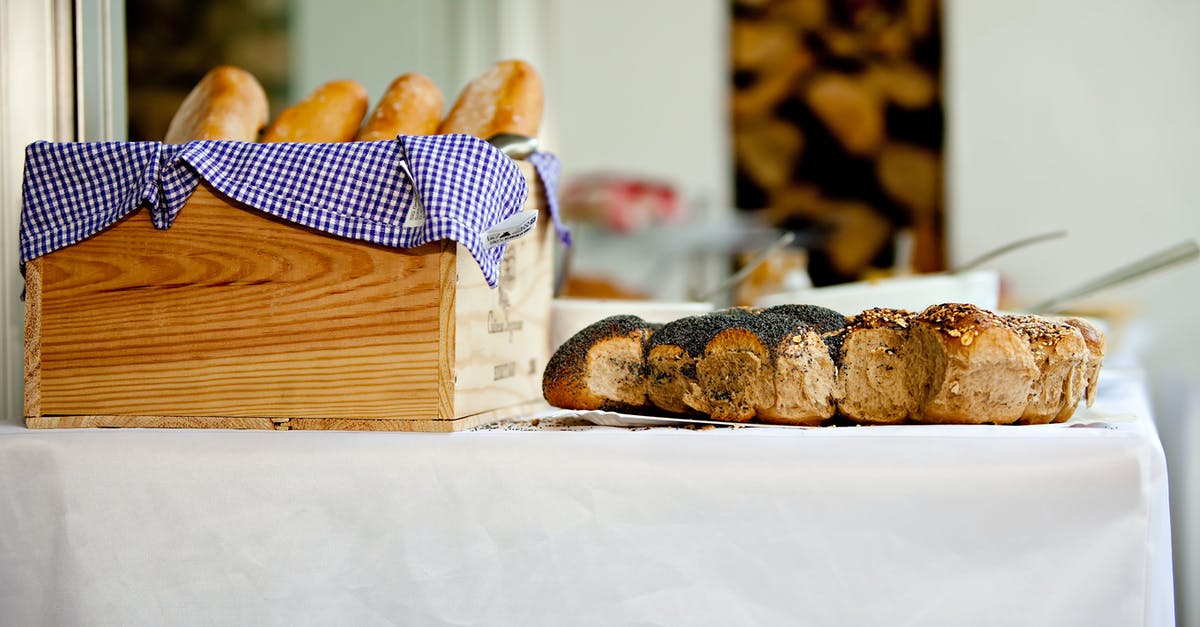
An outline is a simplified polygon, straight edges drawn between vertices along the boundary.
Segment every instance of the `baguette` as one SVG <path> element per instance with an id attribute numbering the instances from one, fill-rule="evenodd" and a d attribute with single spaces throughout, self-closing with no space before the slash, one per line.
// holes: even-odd
<path id="1" fill-rule="evenodd" d="M 444 104 L 443 94 L 436 84 L 427 76 L 417 73 L 406 73 L 393 80 L 357 135 L 355 141 L 367 141 L 393 139 L 400 135 L 431 135 L 437 132 Z"/>
<path id="2" fill-rule="evenodd" d="M 180 144 L 195 140 L 226 140 L 252 142 L 257 140 L 259 133 L 268 121 L 269 111 L 267 97 L 261 85 L 249 72 L 233 66 L 219 66 L 209 71 L 187 96 L 171 120 L 163 142 L 170 144 Z"/>
<path id="3" fill-rule="evenodd" d="M 302 101 L 282 111 L 263 136 L 262 142 L 292 142 L 311 143 L 344 142 L 354 140 L 368 106 L 368 96 L 364 87 L 354 80 L 338 80 L 323 84 Z"/>
<path id="4" fill-rule="evenodd" d="M 519 60 L 509 60 L 497 63 L 484 74 L 476 78 L 466 85 L 447 116 L 442 122 L 438 132 L 443 134 L 463 133 L 486 139 L 500 133 L 509 133 L 537 137 L 541 120 L 543 103 L 543 85 L 540 77 L 530 64 Z"/>

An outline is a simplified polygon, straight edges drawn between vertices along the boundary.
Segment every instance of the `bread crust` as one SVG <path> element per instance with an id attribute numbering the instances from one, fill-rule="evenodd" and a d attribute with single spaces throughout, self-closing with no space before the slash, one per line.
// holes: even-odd
<path id="1" fill-rule="evenodd" d="M 851 317 L 844 331 L 839 353 L 835 400 L 840 414 L 856 422 L 872 424 L 896 424 L 919 418 L 919 396 L 926 387 L 923 372 L 915 369 L 914 344 L 910 342 L 909 333 L 915 313 L 904 310 L 885 308 L 873 308 Z"/>
<path id="2" fill-rule="evenodd" d="M 1091 407 L 1095 401 L 1098 383 L 1098 378 L 1106 348 L 1106 339 L 1103 332 L 1086 319 L 1073 317 L 1062 318 L 1062 321 L 1074 327 L 1081 332 L 1088 351 L 1088 355 L 1085 366 L 1085 377 L 1086 389 L 1085 395 L 1087 407 Z"/>
<path id="3" fill-rule="evenodd" d="M 759 410 L 759 418 L 765 422 L 809 426 L 819 425 L 835 414 L 834 394 L 836 383 L 836 370 L 833 357 L 824 339 L 813 328 L 802 326 L 786 337 L 775 350 L 773 386 L 775 391 L 774 403 L 770 406 Z"/>
<path id="4" fill-rule="evenodd" d="M 604 409 L 618 411 L 635 410 L 646 406 L 646 392 L 643 355 L 646 342 L 656 328 L 637 316 L 620 315 L 606 318 L 590 325 L 573 336 L 557 349 L 548 362 L 543 375 L 542 389 L 544 398 L 553 406 L 567 409 L 586 410 Z"/>
<path id="5" fill-rule="evenodd" d="M 774 362 L 771 351 L 753 324 L 739 324 L 735 322 L 728 328 L 720 331 L 709 341 L 696 367 L 698 386 L 684 395 L 683 400 L 688 406 L 717 420 L 744 422 L 752 420 L 775 403 L 774 377 L 775 373 Z"/>
<path id="6" fill-rule="evenodd" d="M 1033 315 L 1011 315 L 1003 317 L 1007 323 L 1024 336 L 1029 345 L 1039 373 L 1033 382 L 1027 404 L 1018 422 L 1022 424 L 1041 424 L 1066 421 L 1073 413 L 1084 392 L 1086 384 L 1086 364 L 1088 352 L 1082 333 L 1074 327 L 1063 322 Z"/>
<path id="7" fill-rule="evenodd" d="M 505 60 L 497 63 L 482 75 L 474 79 L 465 86 L 448 114 L 439 126 L 439 134 L 463 133 L 486 139 L 500 133 L 510 133 L 536 137 L 540 127 L 544 97 L 541 77 L 531 65 L 521 60 Z"/>
<path id="8" fill-rule="evenodd" d="M 1011 424 L 1020 418 L 1027 403 L 1030 391 L 1038 372 L 1028 342 L 995 314 L 972 305 L 951 303 L 929 307 L 914 318 L 910 338 L 915 341 L 913 371 L 928 373 L 925 385 L 915 382 L 913 389 L 920 406 L 919 415 L 922 422 L 939 423 L 976 424 L 982 423 Z"/>
<path id="9" fill-rule="evenodd" d="M 252 74 L 240 68 L 226 65 L 216 67 L 209 71 L 189 93 L 171 120 L 163 142 L 170 144 L 179 144 L 195 140 L 227 140 L 252 142 L 257 140 L 259 133 L 268 121 L 269 110 L 267 97 L 262 87 Z"/>
<path id="10" fill-rule="evenodd" d="M 429 135 L 437 133 L 444 106 L 444 99 L 441 89 L 428 77 L 419 73 L 405 73 L 392 81 L 356 136 L 356 141 L 369 141 L 393 139 L 400 135 Z"/>
<path id="11" fill-rule="evenodd" d="M 303 100 L 283 110 L 263 135 L 262 142 L 330 143 L 350 141 L 354 139 L 368 107 L 368 96 L 365 88 L 355 80 L 333 80 L 320 86 Z"/>
<path id="12" fill-rule="evenodd" d="M 735 308 L 676 320 L 665 325 L 651 337 L 646 346 L 645 356 L 648 398 L 657 408 L 674 413 L 707 413 L 705 409 L 699 409 L 692 405 L 706 406 L 697 373 L 697 366 L 711 340 L 719 333 L 736 325 L 739 319 L 748 319 L 754 312 L 740 308 Z M 691 404 L 684 400 L 685 395 L 692 399 Z"/>

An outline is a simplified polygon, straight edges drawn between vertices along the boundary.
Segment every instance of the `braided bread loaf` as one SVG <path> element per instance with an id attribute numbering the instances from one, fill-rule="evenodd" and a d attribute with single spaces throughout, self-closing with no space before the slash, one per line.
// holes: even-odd
<path id="1" fill-rule="evenodd" d="M 805 305 L 788 305 L 760 310 L 738 308 L 680 319 L 658 328 L 632 316 L 616 316 L 596 323 L 568 340 L 553 356 L 543 378 L 544 395 L 551 404 L 570 409 L 656 410 L 670 414 L 699 415 L 732 422 L 758 421 L 785 424 L 818 425 L 836 415 L 860 424 L 897 424 L 905 422 L 1031 424 L 1066 421 L 1084 395 L 1091 405 L 1104 349 L 1104 335 L 1084 320 L 1000 315 L 966 304 L 933 305 L 920 313 L 881 308 L 867 310 L 848 319 L 828 309 Z"/>

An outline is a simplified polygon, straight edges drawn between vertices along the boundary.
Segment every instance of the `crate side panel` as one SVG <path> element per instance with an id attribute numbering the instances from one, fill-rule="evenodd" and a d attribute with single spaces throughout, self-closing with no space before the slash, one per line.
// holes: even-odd
<path id="1" fill-rule="evenodd" d="M 23 412 L 26 419 L 39 417 L 41 413 L 41 295 L 42 288 L 41 273 L 42 259 L 33 259 L 26 263 L 25 272 L 25 298 L 23 378 Z"/>
<path id="2" fill-rule="evenodd" d="M 160 416 L 125 415 L 98 416 L 72 415 L 74 416 L 47 416 L 26 419 L 26 427 L 33 429 L 96 428 L 204 428 L 274 430 L 279 428 L 278 422 L 268 418 L 236 417 Z"/>
<path id="3" fill-rule="evenodd" d="M 510 243 L 501 264 L 499 287 L 490 289 L 467 249 L 459 247 L 456 304 L 455 416 L 466 416 L 541 399 L 541 377 L 547 359 L 553 275 L 554 233 L 544 201 L 543 190 L 530 165 L 522 162 L 521 167 L 530 183 L 531 192 L 524 209 L 540 211 L 536 231 Z"/>
<path id="4" fill-rule="evenodd" d="M 197 190 L 170 230 L 153 230 L 147 211 L 140 211 L 93 238 L 43 257 L 41 332 L 41 408 L 42 414 L 212 416 L 292 416 L 422 418 L 437 415 L 439 266 L 444 245 L 439 242 L 405 252 L 337 238 L 229 204 L 203 188 Z"/>

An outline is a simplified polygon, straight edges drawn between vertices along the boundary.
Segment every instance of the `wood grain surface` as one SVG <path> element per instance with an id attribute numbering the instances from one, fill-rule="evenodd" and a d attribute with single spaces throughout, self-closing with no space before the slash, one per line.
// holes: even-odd
<path id="1" fill-rule="evenodd" d="M 104 415 L 96 416 L 73 415 L 69 416 L 56 416 L 26 417 L 26 426 L 33 429 L 113 427 L 126 428 L 190 428 L 278 430 L 281 422 L 266 418 L 238 417 L 186 416 Z"/>
<path id="2" fill-rule="evenodd" d="M 41 415 L 41 301 L 42 284 L 41 275 L 42 262 L 41 258 L 28 261 L 25 267 L 25 280 L 24 359 L 24 378 L 23 413 L 26 418 L 35 418 Z"/>
<path id="3" fill-rule="evenodd" d="M 454 414 L 458 418 L 497 408 L 541 399 L 541 377 L 548 355 L 554 246 L 554 232 L 545 204 L 544 189 L 528 163 L 520 163 L 530 183 L 530 194 L 524 210 L 540 212 L 536 231 L 510 243 L 502 262 L 498 288 L 489 288 L 468 251 L 459 245 L 456 302 Z"/>
<path id="4" fill-rule="evenodd" d="M 403 251 L 337 238 L 230 204 L 202 186 L 195 192 L 170 230 L 156 231 L 143 208 L 97 236 L 42 257 L 40 304 L 40 405 L 29 416 L 212 416 L 229 418 L 270 416 L 340 418 L 440 417 L 439 383 L 449 376 L 441 324 L 442 273 L 455 251 L 442 241 Z"/>

